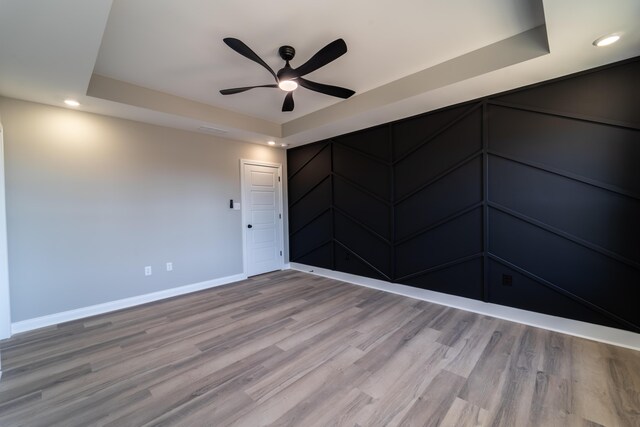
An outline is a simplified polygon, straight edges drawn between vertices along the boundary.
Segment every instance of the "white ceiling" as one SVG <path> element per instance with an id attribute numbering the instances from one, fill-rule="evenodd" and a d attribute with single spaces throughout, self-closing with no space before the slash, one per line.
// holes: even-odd
<path id="1" fill-rule="evenodd" d="M 272 138 L 296 145 L 601 65 L 640 54 L 640 0 L 482 0 L 405 0 L 401 2 L 373 2 L 364 0 L 309 2 L 282 0 L 278 2 L 250 1 L 160 0 L 0 0 L 0 95 L 57 105 L 66 97 L 78 97 L 83 110 L 196 131 L 202 124 L 225 129 L 227 137 L 261 143 Z M 295 92 L 296 107 L 293 113 L 281 113 L 283 93 L 275 89 L 260 89 L 224 97 L 217 90 L 228 87 L 273 83 L 267 71 L 223 45 L 222 38 L 228 35 L 242 40 L 276 70 L 283 65 L 276 52 L 279 45 L 292 44 L 298 52 L 291 65 L 300 65 L 321 47 L 340 36 L 346 40 L 349 50 L 346 55 L 308 76 L 310 80 L 353 88 L 358 94 L 346 101 L 302 89 Z M 523 45 L 510 54 L 505 48 L 501 59 L 495 56 L 499 43 L 543 23 L 550 50 Z M 472 73 L 460 73 L 456 79 L 440 79 L 440 85 L 428 83 L 447 64 L 467 64 Z M 622 41 L 607 48 L 595 48 L 590 44 L 596 37 L 613 32 L 623 32 Z M 89 81 L 98 86 L 91 73 L 104 76 L 102 90 L 88 91 Z"/>

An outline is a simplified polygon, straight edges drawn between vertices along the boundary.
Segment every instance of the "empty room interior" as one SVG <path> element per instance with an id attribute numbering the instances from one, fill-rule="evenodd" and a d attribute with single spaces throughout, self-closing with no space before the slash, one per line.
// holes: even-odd
<path id="1" fill-rule="evenodd" d="M 547 0 L 259 1 L 167 0 L 1 0 L 0 5 L 0 426 L 515 426 L 640 427 L 640 0 Z"/>

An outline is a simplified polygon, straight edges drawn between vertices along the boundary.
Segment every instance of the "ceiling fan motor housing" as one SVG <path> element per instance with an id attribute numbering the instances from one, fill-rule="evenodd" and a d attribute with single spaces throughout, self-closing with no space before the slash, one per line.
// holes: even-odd
<path id="1" fill-rule="evenodd" d="M 279 81 L 283 81 L 296 79 L 298 76 L 294 69 L 290 67 L 288 63 L 287 63 L 284 68 L 280 69 L 277 73 L 278 82 Z"/>
<path id="2" fill-rule="evenodd" d="M 284 45 L 286 46 L 281 46 L 278 51 L 281 58 L 287 62 L 291 60 L 295 57 L 295 50 L 292 46 Z"/>

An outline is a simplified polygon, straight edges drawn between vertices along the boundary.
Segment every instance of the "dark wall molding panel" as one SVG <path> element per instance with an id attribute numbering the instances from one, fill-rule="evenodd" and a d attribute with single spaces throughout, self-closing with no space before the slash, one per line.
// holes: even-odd
<path id="1" fill-rule="evenodd" d="M 447 108 L 288 150 L 288 165 L 290 256 L 291 261 L 514 307 L 640 332 L 640 201 L 640 84 L 640 57 L 620 63 Z"/>

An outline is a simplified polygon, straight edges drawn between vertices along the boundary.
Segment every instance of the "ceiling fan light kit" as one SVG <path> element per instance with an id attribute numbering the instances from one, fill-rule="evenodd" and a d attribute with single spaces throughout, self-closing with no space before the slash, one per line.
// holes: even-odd
<path id="1" fill-rule="evenodd" d="M 274 77 L 276 84 L 250 86 L 220 90 L 221 95 L 229 95 L 244 92 L 256 88 L 278 88 L 287 92 L 282 108 L 282 112 L 293 111 L 294 107 L 293 92 L 300 86 L 310 90 L 328 95 L 346 99 L 356 93 L 352 90 L 340 87 L 313 82 L 302 77 L 330 63 L 347 52 L 347 46 L 343 39 L 338 39 L 328 44 L 298 68 L 292 68 L 289 63 L 295 56 L 295 49 L 291 46 L 281 46 L 278 51 L 281 58 L 285 61 L 285 65 L 277 73 L 243 42 L 234 38 L 226 38 L 222 40 L 232 49 L 241 55 L 263 66 Z"/>

